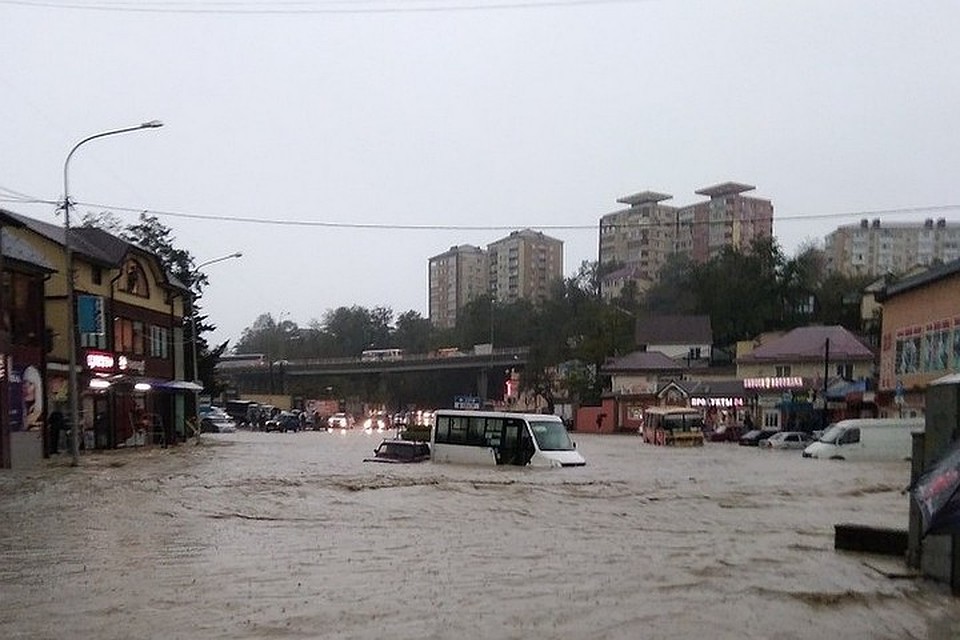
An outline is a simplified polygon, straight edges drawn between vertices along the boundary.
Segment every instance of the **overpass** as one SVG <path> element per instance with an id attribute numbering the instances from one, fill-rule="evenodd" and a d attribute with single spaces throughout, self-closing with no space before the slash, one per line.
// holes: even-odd
<path id="1" fill-rule="evenodd" d="M 334 382 L 342 396 L 350 392 L 369 395 L 372 387 L 380 395 L 402 389 L 404 380 L 422 380 L 437 378 L 447 383 L 459 381 L 456 393 L 477 395 L 482 398 L 502 397 L 502 385 L 510 371 L 525 368 L 529 357 L 529 347 L 493 349 L 488 353 L 422 354 L 404 354 L 396 359 L 364 360 L 357 358 L 311 358 L 270 361 L 262 357 L 252 359 L 221 361 L 216 368 L 217 377 L 236 393 L 295 395 L 307 398 L 321 398 Z M 449 396 L 448 384 L 429 384 L 438 389 L 438 393 Z M 435 403 L 442 403 L 447 397 L 432 398 Z M 388 399 L 400 403 L 399 398 Z M 411 392 L 398 394 L 409 396 Z"/>

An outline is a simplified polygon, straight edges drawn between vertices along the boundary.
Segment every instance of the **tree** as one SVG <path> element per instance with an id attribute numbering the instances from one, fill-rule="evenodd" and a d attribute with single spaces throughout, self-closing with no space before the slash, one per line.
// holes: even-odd
<path id="1" fill-rule="evenodd" d="M 412 310 L 398 315 L 392 341 L 395 346 L 412 353 L 425 353 L 429 351 L 432 345 L 432 336 L 433 328 L 429 320 L 423 318 L 418 312 Z"/>

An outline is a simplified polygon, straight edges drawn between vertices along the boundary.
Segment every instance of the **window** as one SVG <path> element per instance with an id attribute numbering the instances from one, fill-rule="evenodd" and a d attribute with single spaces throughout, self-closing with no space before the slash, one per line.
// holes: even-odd
<path id="1" fill-rule="evenodd" d="M 41 280 L 25 274 L 7 271 L 3 275 L 2 283 L 4 307 L 2 311 L 2 328 L 10 333 L 10 342 L 15 345 L 36 346 L 41 344 L 43 333 L 40 323 L 43 293 Z"/>
<path id="2" fill-rule="evenodd" d="M 136 260 L 131 259 L 126 262 L 121 273 L 120 288 L 130 294 L 146 298 L 150 296 L 149 292 L 148 283 L 144 269 Z"/>
<path id="3" fill-rule="evenodd" d="M 777 365 L 776 368 L 776 377 L 791 377 L 791 367 L 788 365 Z"/>
<path id="4" fill-rule="evenodd" d="M 853 364 L 839 364 L 836 368 L 836 375 L 846 380 L 853 380 Z"/>
<path id="5" fill-rule="evenodd" d="M 107 347 L 106 333 L 80 333 L 80 346 L 87 348 L 106 349 Z"/>
<path id="6" fill-rule="evenodd" d="M 102 270 L 99 266 L 93 265 L 91 267 L 91 280 L 94 285 L 102 285 Z"/>
<path id="7" fill-rule="evenodd" d="M 150 325 L 149 348 L 149 355 L 154 358 L 167 359 L 169 355 L 170 329 L 163 327 Z"/>
<path id="8" fill-rule="evenodd" d="M 140 321 L 132 321 L 133 337 L 133 353 L 136 355 L 144 355 L 145 340 L 144 323 Z"/>
<path id="9" fill-rule="evenodd" d="M 140 355 L 144 354 L 144 326 L 142 322 L 130 320 L 130 319 L 118 317 L 114 319 L 114 351 L 121 353 L 128 353 Z"/>

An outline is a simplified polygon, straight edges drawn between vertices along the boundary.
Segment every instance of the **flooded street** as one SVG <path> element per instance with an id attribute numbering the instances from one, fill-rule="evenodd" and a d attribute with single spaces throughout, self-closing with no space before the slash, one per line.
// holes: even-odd
<path id="1" fill-rule="evenodd" d="M 797 452 L 771 452 L 720 443 L 697 449 L 657 448 L 630 436 L 573 435 L 589 466 L 556 470 L 363 463 L 382 436 L 356 433 L 240 433 L 206 436 L 201 446 L 89 454 L 76 469 L 64 457 L 34 471 L 0 473 L 0 638 L 670 638 L 916 638 L 944 640 L 960 637 L 960 604 L 944 587 L 920 580 L 888 577 L 870 565 L 876 557 L 833 551 L 834 524 L 851 523 L 906 528 L 908 463 L 854 463 L 806 460 Z M 903 567 L 897 560 L 879 558 L 874 565 Z"/>

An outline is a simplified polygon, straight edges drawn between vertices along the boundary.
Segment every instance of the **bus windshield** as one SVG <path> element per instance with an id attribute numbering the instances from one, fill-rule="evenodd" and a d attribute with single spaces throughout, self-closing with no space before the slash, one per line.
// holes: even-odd
<path id="1" fill-rule="evenodd" d="M 529 423 L 538 446 L 541 451 L 564 451 L 573 450 L 574 446 L 565 427 L 562 422 L 556 421 L 539 421 L 533 420 Z"/>

